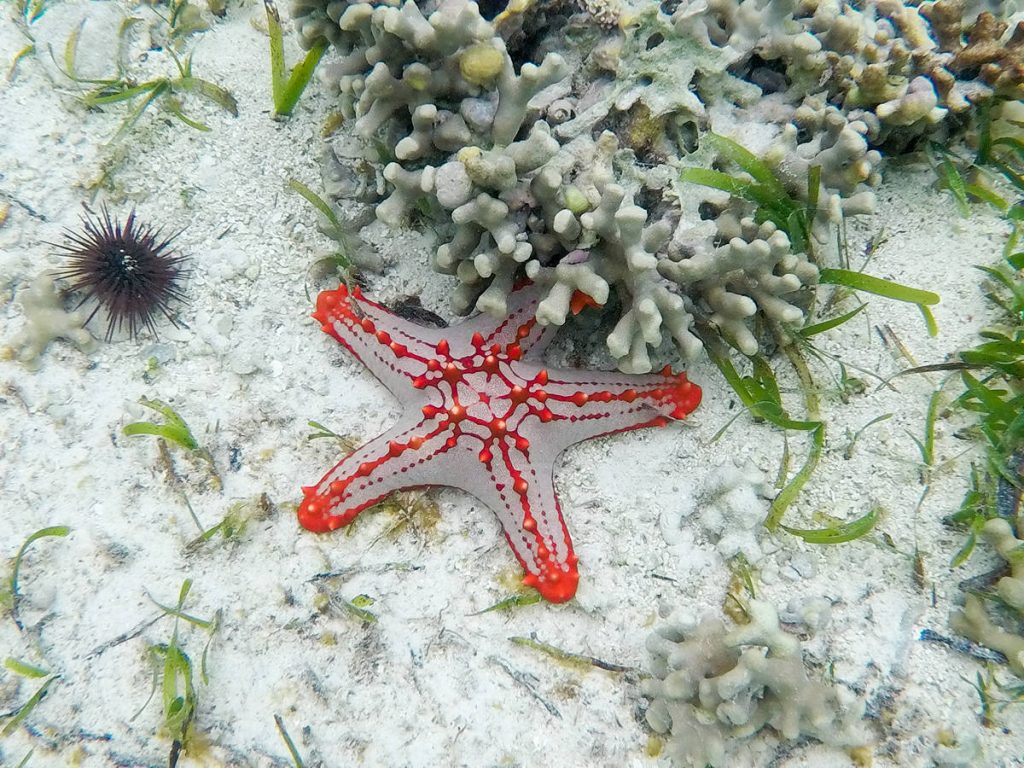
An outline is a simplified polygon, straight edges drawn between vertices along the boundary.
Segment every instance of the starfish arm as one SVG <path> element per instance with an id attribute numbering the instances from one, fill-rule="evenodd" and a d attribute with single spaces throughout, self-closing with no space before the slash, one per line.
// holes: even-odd
<path id="1" fill-rule="evenodd" d="M 327 532 L 348 524 L 362 511 L 398 490 L 440 484 L 455 471 L 452 467 L 438 466 L 450 447 L 451 432 L 441 419 L 423 418 L 413 423 L 400 423 L 387 432 L 368 442 L 341 460 L 315 485 L 303 488 L 304 498 L 298 509 L 299 522 L 304 528 L 317 532 Z"/>
<path id="2" fill-rule="evenodd" d="M 577 557 L 574 553 L 570 536 L 559 505 L 549 464 L 543 465 L 532 462 L 529 450 L 520 450 L 510 441 L 496 441 L 488 447 L 486 461 L 479 457 L 485 471 L 462 472 L 461 481 L 454 484 L 470 493 L 495 511 L 512 552 L 526 573 L 524 584 L 533 587 L 549 602 L 566 602 L 575 595 L 578 580 Z"/>
<path id="3" fill-rule="evenodd" d="M 400 400 L 426 370 L 427 362 L 437 356 L 437 346 L 445 338 L 446 330 L 421 327 L 397 316 L 385 307 L 364 298 L 358 287 L 351 291 L 343 284 L 337 290 L 320 292 L 313 317 L 321 323 L 321 329 L 339 342 L 361 362 Z"/>
<path id="4" fill-rule="evenodd" d="M 560 450 L 581 441 L 607 434 L 650 426 L 663 426 L 670 420 L 683 418 L 697 407 L 701 398 L 701 389 L 688 380 L 685 373 L 674 374 L 667 368 L 658 374 L 638 375 L 569 370 L 549 370 L 543 389 L 544 394 L 543 407 L 532 406 L 523 418 L 523 422 L 533 417 L 541 421 L 559 422 L 555 429 L 545 431 L 556 441 L 551 447 Z M 530 424 L 523 424 L 517 431 L 532 431 Z"/>

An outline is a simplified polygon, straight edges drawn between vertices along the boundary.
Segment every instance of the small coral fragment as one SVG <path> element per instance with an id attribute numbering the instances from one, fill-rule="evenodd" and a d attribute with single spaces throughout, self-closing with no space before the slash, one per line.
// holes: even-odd
<path id="1" fill-rule="evenodd" d="M 954 631 L 986 647 L 1003 653 L 1015 674 L 1024 677 L 1024 636 L 1002 629 L 990 618 L 982 599 L 976 595 L 968 594 L 965 599 L 965 607 L 951 614 L 950 625 Z M 1024 542 L 1016 537 L 1009 522 L 1001 518 L 988 520 L 982 530 L 982 536 L 1010 566 L 1010 574 L 999 579 L 996 585 L 996 592 L 1003 602 L 1019 615 L 1024 615 Z"/>
<path id="2" fill-rule="evenodd" d="M 25 323 L 21 330 L 9 339 L 8 344 L 0 352 L 7 359 L 16 359 L 32 371 L 38 369 L 41 364 L 40 358 L 51 342 L 57 339 L 65 339 L 84 352 L 92 351 L 95 339 L 82 327 L 88 316 L 85 312 L 65 310 L 52 276 L 44 273 L 35 278 L 28 288 L 19 293 L 18 297 L 23 308 Z"/>

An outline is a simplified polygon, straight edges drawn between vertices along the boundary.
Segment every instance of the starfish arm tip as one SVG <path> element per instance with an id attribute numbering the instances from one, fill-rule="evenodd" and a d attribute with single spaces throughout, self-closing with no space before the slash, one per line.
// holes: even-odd
<path id="1" fill-rule="evenodd" d="M 523 580 L 524 585 L 536 589 L 546 601 L 553 603 L 562 603 L 567 602 L 575 596 L 579 579 L 579 575 L 575 565 L 571 565 L 567 572 L 556 572 L 543 577 L 534 573 L 527 573 Z"/>
<path id="2" fill-rule="evenodd" d="M 674 419 L 681 419 L 694 411 L 699 405 L 702 399 L 702 389 L 687 379 L 685 374 L 679 374 L 678 385 L 674 388 L 670 401 L 674 406 L 670 416 Z"/>
<path id="3" fill-rule="evenodd" d="M 332 514 L 329 502 L 317 496 L 315 487 L 306 489 L 306 496 L 297 509 L 297 516 L 299 524 L 307 530 L 318 533 L 326 533 L 348 524 L 359 510 L 351 510 L 341 514 Z"/>

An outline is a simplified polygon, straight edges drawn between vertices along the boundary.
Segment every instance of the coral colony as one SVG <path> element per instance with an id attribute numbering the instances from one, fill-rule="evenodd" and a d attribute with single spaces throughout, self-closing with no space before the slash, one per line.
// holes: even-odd
<path id="1" fill-rule="evenodd" d="M 720 620 L 705 617 L 700 621 L 680 613 L 669 616 L 646 641 L 652 657 L 652 678 L 643 682 L 644 694 L 653 700 L 645 716 L 654 731 L 669 735 L 668 752 L 675 766 L 690 768 L 716 767 L 735 764 L 726 759 L 726 742 L 732 738 L 753 734 L 768 724 L 787 740 L 808 736 L 835 747 L 858 748 L 869 742 L 862 724 L 863 702 L 843 700 L 841 690 L 809 677 L 802 660 L 799 640 L 781 629 L 774 607 L 754 599 L 749 603 L 750 623 L 728 630 Z"/>
<path id="2" fill-rule="evenodd" d="M 472 1 L 295 0 L 292 11 L 304 46 L 330 41 L 337 53 L 324 69 L 372 162 L 390 158 L 364 189 L 379 189 L 375 216 L 391 226 L 417 217 L 439 234 L 433 266 L 458 278 L 454 308 L 503 315 L 512 285 L 524 274 L 545 288 L 535 314 L 543 325 L 563 325 L 574 297 L 581 293 L 617 320 L 606 341 L 621 371 L 646 373 L 654 367 L 648 351 L 670 336 L 687 359 L 701 351 L 694 329 L 711 328 L 747 355 L 757 351 L 759 318 L 795 325 L 802 321 L 819 274 L 817 263 L 784 230 L 758 216 L 755 203 L 679 179 L 683 168 L 727 169 L 720 143 L 705 140 L 709 131 L 734 139 L 768 163 L 793 198 L 813 207 L 813 231 L 821 245 L 841 217 L 872 211 L 883 151 L 898 151 L 963 128 L 972 105 L 990 104 L 998 121 L 1001 101 L 1024 96 L 1024 31 L 1009 32 L 999 17 L 1004 4 L 943 0 L 913 6 L 890 0 L 856 5 L 830 0 L 695 0 L 687 2 L 514 2 L 489 20 Z M 332 160 L 324 176 L 347 188 L 343 159 Z"/>
<path id="3" fill-rule="evenodd" d="M 398 489 L 430 485 L 462 487 L 498 513 L 507 541 L 527 574 L 523 582 L 554 603 L 572 599 L 578 583 L 577 561 L 554 489 L 552 474 L 555 461 L 566 447 L 591 437 L 640 427 L 660 426 L 689 414 L 700 402 L 701 391 L 682 374 L 631 375 L 545 368 L 539 360 L 556 329 L 539 325 L 534 315 L 539 293 L 535 285 L 512 292 L 508 298 L 508 316 L 500 321 L 484 315 L 444 330 L 417 326 L 344 287 L 319 294 L 315 315 L 324 329 L 369 368 L 401 402 L 405 411 L 395 426 L 346 457 L 314 486 L 307 488 L 297 514 L 302 525 L 314 531 L 331 531 L 352 521 L 359 512 Z"/>

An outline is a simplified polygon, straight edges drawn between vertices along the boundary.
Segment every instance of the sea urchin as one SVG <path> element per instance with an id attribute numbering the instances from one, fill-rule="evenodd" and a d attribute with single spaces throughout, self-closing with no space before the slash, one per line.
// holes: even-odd
<path id="1" fill-rule="evenodd" d="M 133 209 L 124 224 L 114 221 L 105 206 L 100 216 L 82 216 L 84 232 L 65 230 L 65 242 L 56 246 L 63 250 L 68 262 L 56 275 L 72 281 L 71 290 L 86 292 L 78 306 L 94 298 L 98 304 L 84 322 L 89 323 L 102 306 L 108 314 L 108 325 L 105 337 L 109 342 L 116 331 L 126 327 L 130 337 L 135 338 L 144 326 L 156 335 L 154 317 L 159 311 L 177 328 L 177 323 L 168 309 L 172 302 L 185 300 L 179 283 L 187 273 L 187 257 L 175 254 L 168 249 L 176 234 L 162 240 L 159 231 L 150 226 L 137 223 Z"/>

